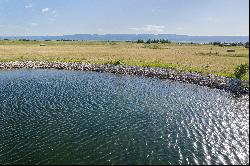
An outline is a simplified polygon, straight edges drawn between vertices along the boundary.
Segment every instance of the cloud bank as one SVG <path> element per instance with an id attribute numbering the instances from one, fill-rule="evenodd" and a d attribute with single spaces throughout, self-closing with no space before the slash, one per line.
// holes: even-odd
<path id="1" fill-rule="evenodd" d="M 164 28 L 165 30 L 165 26 L 161 25 L 146 25 L 143 27 L 136 27 L 129 28 L 127 29 L 135 31 L 139 32 L 152 33 L 158 34 L 161 33 L 165 33 Z"/>

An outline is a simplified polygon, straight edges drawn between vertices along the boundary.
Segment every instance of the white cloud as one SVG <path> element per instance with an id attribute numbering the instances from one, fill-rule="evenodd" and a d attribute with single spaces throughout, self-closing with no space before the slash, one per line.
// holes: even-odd
<path id="1" fill-rule="evenodd" d="M 38 26 L 38 23 L 31 23 L 32 28 L 33 27 Z"/>
<path id="2" fill-rule="evenodd" d="M 57 11 L 52 8 L 44 8 L 41 10 L 42 14 L 45 14 L 43 15 L 48 16 L 50 21 L 54 21 L 54 19 L 57 15 L 56 12 Z"/>
<path id="3" fill-rule="evenodd" d="M 52 9 L 48 8 L 44 8 L 40 11 L 42 11 L 42 13 L 46 13 L 50 11 Z"/>
<path id="4" fill-rule="evenodd" d="M 31 4 L 29 4 L 25 6 L 26 9 L 31 8 L 34 6 Z"/>
<path id="5" fill-rule="evenodd" d="M 143 27 L 137 27 L 129 28 L 127 29 L 141 32 L 148 32 L 157 34 L 162 33 L 164 33 L 165 26 L 161 25 L 146 25 Z"/>

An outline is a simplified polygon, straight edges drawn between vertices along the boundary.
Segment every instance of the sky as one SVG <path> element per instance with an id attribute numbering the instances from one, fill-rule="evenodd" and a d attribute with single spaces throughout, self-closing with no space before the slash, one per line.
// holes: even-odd
<path id="1" fill-rule="evenodd" d="M 0 36 L 47 35 L 87 34 L 139 34 L 143 33 L 152 34 L 175 34 L 186 35 L 209 36 L 249 36 L 249 0 L 0 0 Z"/>

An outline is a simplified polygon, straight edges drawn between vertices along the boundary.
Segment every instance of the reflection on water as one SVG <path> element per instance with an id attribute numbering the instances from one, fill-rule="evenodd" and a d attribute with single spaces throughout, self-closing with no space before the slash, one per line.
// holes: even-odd
<path id="1" fill-rule="evenodd" d="M 127 76 L 120 76 L 102 73 L 69 71 L 43 70 L 19 70 L 15 71 L 0 71 L 0 164 L 248 164 L 249 160 L 249 96 L 236 97 L 229 93 L 222 91 L 199 86 L 139 77 Z"/>

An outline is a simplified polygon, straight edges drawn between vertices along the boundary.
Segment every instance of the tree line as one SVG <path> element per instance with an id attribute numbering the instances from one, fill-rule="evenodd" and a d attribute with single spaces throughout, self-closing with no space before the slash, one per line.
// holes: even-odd
<path id="1" fill-rule="evenodd" d="M 170 42 L 167 38 L 167 40 L 163 39 L 152 39 L 154 40 L 149 39 L 145 41 L 141 39 L 139 39 L 138 38 L 137 43 L 144 43 L 148 44 L 155 43 L 171 43 L 171 40 Z"/>
<path id="2" fill-rule="evenodd" d="M 208 43 L 210 44 L 223 47 L 224 46 L 249 46 L 249 42 L 244 43 L 242 42 L 227 43 L 226 42 L 222 43 L 224 42 L 210 42 L 212 43 Z"/>

